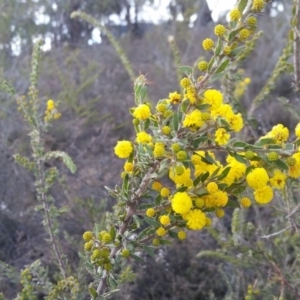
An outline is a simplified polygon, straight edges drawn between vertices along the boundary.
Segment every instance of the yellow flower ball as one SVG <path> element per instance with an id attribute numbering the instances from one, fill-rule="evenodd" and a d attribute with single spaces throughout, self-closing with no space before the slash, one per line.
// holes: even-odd
<path id="1" fill-rule="evenodd" d="M 161 158 L 163 157 L 165 153 L 164 144 L 162 143 L 155 143 L 154 147 L 153 154 L 155 158 Z"/>
<path id="2" fill-rule="evenodd" d="M 186 238 L 186 232 L 182 230 L 181 229 L 178 233 L 178 238 L 181 240 L 185 240 Z"/>
<path id="3" fill-rule="evenodd" d="M 164 215 L 160 217 L 159 220 L 161 224 L 161 225 L 166 226 L 170 224 L 170 219 L 168 215 Z"/>
<path id="4" fill-rule="evenodd" d="M 156 211 L 152 208 L 148 208 L 146 211 L 146 216 L 151 217 L 153 217 L 156 213 Z"/>
<path id="5" fill-rule="evenodd" d="M 160 243 L 159 239 L 155 238 L 155 240 L 154 238 L 152 242 L 153 246 L 159 246 L 160 244 Z"/>
<path id="6" fill-rule="evenodd" d="M 128 173 L 131 173 L 133 171 L 134 167 L 132 163 L 128 162 L 126 162 L 124 166 L 124 171 Z"/>
<path id="7" fill-rule="evenodd" d="M 163 126 L 162 129 L 162 133 L 165 135 L 169 135 L 171 132 L 171 128 L 168 126 Z"/>
<path id="8" fill-rule="evenodd" d="M 267 172 L 264 168 L 256 168 L 246 176 L 246 180 L 248 185 L 255 190 L 260 189 L 266 186 L 269 180 L 269 176 Z"/>
<path id="9" fill-rule="evenodd" d="M 232 49 L 231 47 L 227 45 L 228 46 L 224 46 L 223 50 L 223 54 L 227 56 L 228 55 L 231 53 Z"/>
<path id="10" fill-rule="evenodd" d="M 181 214 L 185 214 L 189 212 L 193 205 L 192 202 L 191 197 L 185 192 L 176 192 L 172 199 L 172 208 L 176 213 Z"/>
<path id="11" fill-rule="evenodd" d="M 219 218 L 223 218 L 225 214 L 224 210 L 222 209 L 217 209 L 215 212 L 216 216 Z"/>
<path id="12" fill-rule="evenodd" d="M 160 103 L 158 105 L 157 103 L 156 110 L 160 113 L 166 113 L 164 112 L 168 109 L 167 108 L 166 104 Z"/>
<path id="13" fill-rule="evenodd" d="M 257 23 L 257 18 L 253 16 L 249 16 L 251 17 L 248 17 L 246 21 L 248 26 L 251 27 L 256 27 Z"/>
<path id="14" fill-rule="evenodd" d="M 167 230 L 165 228 L 161 227 L 160 227 L 156 230 L 156 234 L 159 236 L 164 236 L 167 232 Z"/>
<path id="15" fill-rule="evenodd" d="M 226 142 L 228 142 L 230 138 L 230 134 L 228 133 L 227 133 L 226 129 L 222 128 L 220 128 L 216 130 L 215 135 L 215 142 L 219 145 L 224 145 L 228 143 Z"/>
<path id="16" fill-rule="evenodd" d="M 217 192 L 219 188 L 218 189 L 218 185 L 214 182 L 209 182 L 211 183 L 208 183 L 206 187 L 207 191 L 211 194 Z"/>
<path id="17" fill-rule="evenodd" d="M 238 9 L 239 8 L 234 8 L 234 9 L 230 11 L 229 16 L 230 20 L 234 22 L 237 22 L 241 17 L 242 16 L 241 13 Z"/>
<path id="18" fill-rule="evenodd" d="M 118 141 L 116 146 L 114 148 L 115 154 L 120 158 L 128 158 L 133 151 L 133 147 L 131 142 L 129 141 Z"/>
<path id="19" fill-rule="evenodd" d="M 254 195 L 254 197 L 257 203 L 262 204 L 266 204 L 270 202 L 272 200 L 273 196 L 273 190 L 270 186 L 266 186 L 260 189 L 255 190 Z"/>
<path id="20" fill-rule="evenodd" d="M 251 33 L 248 29 L 245 28 L 243 29 L 239 32 L 238 36 L 240 40 L 240 41 L 244 41 L 245 40 L 249 37 Z"/>
<path id="21" fill-rule="evenodd" d="M 189 229 L 195 230 L 199 230 L 203 228 L 206 224 L 207 220 L 205 213 L 204 213 L 199 209 L 193 209 L 195 210 L 190 210 L 186 215 L 185 213 L 184 218 L 187 222 L 187 225 Z"/>
<path id="22" fill-rule="evenodd" d="M 287 175 L 280 171 L 281 170 L 276 169 L 274 172 L 273 178 L 272 176 L 270 179 L 270 185 L 274 188 L 279 189 L 283 189 L 285 185 L 285 180 L 286 182 Z"/>
<path id="23" fill-rule="evenodd" d="M 208 66 L 208 63 L 205 61 L 200 61 L 198 64 L 198 69 L 203 72 L 207 70 Z"/>
<path id="24" fill-rule="evenodd" d="M 140 144 L 146 144 L 151 142 L 152 140 L 152 136 L 149 134 L 143 131 L 142 132 L 138 132 L 136 138 L 136 142 Z"/>
<path id="25" fill-rule="evenodd" d="M 252 5 L 252 10 L 255 12 L 259 12 L 263 10 L 265 4 L 263 0 L 253 0 Z"/>
<path id="26" fill-rule="evenodd" d="M 191 83 L 190 79 L 185 77 L 186 78 L 181 79 L 180 84 L 183 88 L 188 88 L 191 84 Z"/>
<path id="27" fill-rule="evenodd" d="M 206 219 L 206 226 L 211 226 L 212 223 L 212 219 L 208 217 Z"/>
<path id="28" fill-rule="evenodd" d="M 51 99 L 50 98 L 47 102 L 47 110 L 51 111 L 52 110 L 55 108 L 55 104 L 53 100 Z"/>
<path id="29" fill-rule="evenodd" d="M 170 93 L 169 94 L 169 101 L 174 104 L 178 104 L 181 100 L 181 94 L 179 94 L 179 93 L 175 91 L 176 92 Z"/>
<path id="30" fill-rule="evenodd" d="M 84 250 L 86 251 L 90 251 L 92 248 L 94 244 L 94 241 L 92 240 L 89 241 L 84 244 Z"/>
<path id="31" fill-rule="evenodd" d="M 195 128 L 196 129 L 201 127 L 204 123 L 201 118 L 202 114 L 200 110 L 196 109 L 195 108 L 192 112 L 186 115 L 183 121 L 183 127 Z"/>
<path id="32" fill-rule="evenodd" d="M 139 120 L 144 120 L 148 119 L 151 115 L 151 112 L 149 106 L 145 104 L 141 104 L 134 110 L 133 115 L 134 117 Z"/>
<path id="33" fill-rule="evenodd" d="M 88 242 L 88 241 L 92 240 L 93 236 L 93 233 L 90 231 L 86 231 L 85 233 L 84 231 L 83 238 L 84 240 Z"/>
<path id="34" fill-rule="evenodd" d="M 170 190 L 167 188 L 162 188 L 160 192 L 160 195 L 164 198 L 165 198 L 169 197 L 170 193 Z"/>
<path id="35" fill-rule="evenodd" d="M 207 51 L 212 50 L 214 46 L 214 41 L 212 39 L 209 38 L 205 39 L 202 43 L 203 49 Z"/>
<path id="36" fill-rule="evenodd" d="M 195 205 L 197 208 L 201 208 L 204 207 L 205 203 L 205 200 L 202 198 L 197 198 L 195 201 Z"/>
<path id="37" fill-rule="evenodd" d="M 155 191 L 160 191 L 162 188 L 163 187 L 161 183 L 157 181 L 154 181 L 152 184 L 152 189 L 157 190 Z"/>
<path id="38" fill-rule="evenodd" d="M 224 207 L 228 202 L 228 196 L 226 192 L 218 190 L 218 191 L 214 192 L 216 193 L 211 194 L 211 201 L 212 201 L 214 206 L 219 207 Z"/>
<path id="39" fill-rule="evenodd" d="M 216 25 L 214 29 L 214 31 L 215 35 L 219 37 L 223 36 L 226 32 L 226 29 L 224 25 L 219 25 L 221 24 L 217 25 Z"/>
<path id="40" fill-rule="evenodd" d="M 209 104 L 211 105 L 210 109 L 214 111 L 221 107 L 221 106 L 223 102 L 223 96 L 221 92 L 217 90 L 213 89 L 209 89 L 204 92 L 203 97 L 204 97 L 203 101 L 205 104 Z"/>
<path id="41" fill-rule="evenodd" d="M 241 206 L 245 208 L 247 208 L 251 206 L 251 200 L 249 198 L 245 197 L 243 197 L 240 201 Z"/>

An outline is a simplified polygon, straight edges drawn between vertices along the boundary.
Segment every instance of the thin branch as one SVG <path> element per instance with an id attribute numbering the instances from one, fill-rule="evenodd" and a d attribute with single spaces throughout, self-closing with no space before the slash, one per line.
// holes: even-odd
<path id="1" fill-rule="evenodd" d="M 149 168 L 147 172 L 143 178 L 139 188 L 137 189 L 135 193 L 132 193 L 131 201 L 129 201 L 130 203 L 126 208 L 126 216 L 119 229 L 117 235 L 123 236 L 126 231 L 129 227 L 131 223 L 132 219 L 132 217 L 135 213 L 136 208 L 141 197 L 143 195 L 147 188 L 148 184 L 151 179 L 151 176 L 158 166 L 160 162 L 156 161 L 155 161 L 151 167 Z M 110 274 L 106 271 L 104 271 L 102 277 L 99 282 L 97 289 L 97 293 L 98 295 L 102 295 L 104 293 L 107 286 L 107 278 Z M 122 246 L 115 246 L 115 247 L 111 249 L 110 258 L 115 258 L 116 254 L 121 247 Z"/>
<path id="2" fill-rule="evenodd" d="M 298 91 L 300 90 L 300 69 L 299 52 L 299 48 L 300 38 L 298 33 L 300 28 L 300 0 L 296 0 L 295 3 L 295 16 L 294 29 L 293 27 L 294 33 L 294 43 L 293 41 L 294 47 L 294 70 L 295 90 Z"/>
<path id="3" fill-rule="evenodd" d="M 277 232 L 273 233 L 269 235 L 260 236 L 262 237 L 260 238 L 265 238 L 267 239 L 274 236 L 278 235 L 284 232 L 292 227 L 292 225 L 289 225 L 288 227 L 281 230 Z"/>

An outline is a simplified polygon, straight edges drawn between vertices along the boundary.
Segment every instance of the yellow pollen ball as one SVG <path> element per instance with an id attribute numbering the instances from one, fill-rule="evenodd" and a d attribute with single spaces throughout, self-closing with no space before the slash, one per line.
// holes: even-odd
<path id="1" fill-rule="evenodd" d="M 181 241 L 182 240 L 186 239 L 186 232 L 182 230 L 178 232 L 178 237 Z"/>
<path id="2" fill-rule="evenodd" d="M 139 120 L 144 120 L 148 119 L 151 115 L 151 112 L 149 106 L 145 104 L 141 104 L 134 110 L 133 115 L 134 117 Z"/>
<path id="3" fill-rule="evenodd" d="M 164 236 L 167 232 L 167 230 L 165 228 L 161 227 L 156 230 L 156 234 L 159 236 Z"/>
<path id="4" fill-rule="evenodd" d="M 245 208 L 247 208 L 251 206 L 251 200 L 249 198 L 245 197 L 243 197 L 240 201 L 241 206 Z"/>
<path id="5" fill-rule="evenodd" d="M 204 40 L 203 39 L 202 45 L 204 50 L 208 51 L 213 49 L 214 45 L 214 41 L 212 39 L 208 38 Z"/>
<path id="6" fill-rule="evenodd" d="M 169 216 L 165 215 L 164 215 L 162 216 L 161 216 L 159 220 L 162 225 L 165 226 L 170 224 L 170 220 Z"/>
<path id="7" fill-rule="evenodd" d="M 234 22 L 238 21 L 241 17 L 241 12 L 236 8 L 232 10 L 231 10 L 229 14 L 230 20 Z"/>
<path id="8" fill-rule="evenodd" d="M 212 194 L 213 193 L 217 192 L 219 188 L 218 189 L 218 185 L 214 182 L 210 182 L 210 184 L 209 182 L 206 188 L 208 192 Z"/>

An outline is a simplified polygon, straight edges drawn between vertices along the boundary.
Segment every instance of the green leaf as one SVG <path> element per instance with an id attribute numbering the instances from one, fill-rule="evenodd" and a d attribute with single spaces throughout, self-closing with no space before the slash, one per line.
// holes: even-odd
<path id="1" fill-rule="evenodd" d="M 205 158 L 206 162 L 208 162 L 210 164 L 216 164 L 215 160 L 207 153 L 209 152 L 205 152 Z"/>
<path id="2" fill-rule="evenodd" d="M 209 177 L 210 173 L 209 172 L 205 172 L 207 173 L 202 174 L 200 179 L 202 183 L 206 181 L 205 180 Z"/>
<path id="3" fill-rule="evenodd" d="M 215 51 L 215 55 L 218 56 L 220 55 L 222 48 L 222 46 L 223 42 L 221 38 L 218 38 L 217 47 L 216 45 Z"/>
<path id="4" fill-rule="evenodd" d="M 214 65 L 215 60 L 214 57 L 212 57 L 208 65 L 208 71 L 209 73 Z"/>
<path id="5" fill-rule="evenodd" d="M 149 254 L 153 259 L 155 256 L 155 252 L 154 254 L 153 248 L 145 244 L 144 244 L 143 248 L 147 254 Z"/>
<path id="6" fill-rule="evenodd" d="M 246 145 L 245 148 L 245 150 L 260 150 L 263 148 L 261 147 L 260 147 L 252 145 Z"/>
<path id="7" fill-rule="evenodd" d="M 193 186 L 195 187 L 198 186 L 198 185 L 201 181 L 202 183 L 209 177 L 210 173 L 209 172 L 205 172 L 207 173 L 201 174 L 198 176 L 197 177 L 193 182 Z"/>
<path id="8" fill-rule="evenodd" d="M 160 223 L 154 219 L 152 218 L 147 217 L 149 216 L 144 216 L 144 220 L 151 226 L 152 226 L 156 228 L 160 227 Z"/>
<path id="9" fill-rule="evenodd" d="M 140 257 L 136 255 L 132 254 L 131 254 L 130 258 L 131 257 L 137 261 L 141 263 L 145 262 L 144 261 L 143 258 Z"/>
<path id="10" fill-rule="evenodd" d="M 245 147 L 247 144 L 243 142 L 239 142 L 241 141 L 234 143 L 233 146 L 235 148 L 245 148 Z"/>
<path id="11" fill-rule="evenodd" d="M 170 241 L 165 239 L 158 239 L 160 243 L 160 244 L 165 245 L 171 245 L 174 244 Z"/>
<path id="12" fill-rule="evenodd" d="M 173 118 L 173 127 L 176 132 L 178 131 L 179 126 L 178 113 L 176 113 L 178 112 L 174 113 Z"/>
<path id="13" fill-rule="evenodd" d="M 137 228 L 140 228 L 141 224 L 141 220 L 138 216 L 134 215 L 133 216 L 133 221 L 137 226 Z"/>
<path id="14" fill-rule="evenodd" d="M 192 142 L 193 147 L 194 149 L 198 149 L 200 145 L 201 144 L 207 141 L 208 139 L 208 137 L 207 136 L 203 136 L 193 141 Z"/>
<path id="15" fill-rule="evenodd" d="M 196 108 L 202 111 L 207 109 L 211 107 L 211 105 L 209 104 L 199 104 L 201 105 L 196 105 Z"/>
<path id="16" fill-rule="evenodd" d="M 238 208 L 241 206 L 235 201 L 231 200 L 230 199 L 225 207 Z"/>
<path id="17" fill-rule="evenodd" d="M 247 167 L 246 169 L 245 176 L 247 176 L 254 168 L 255 170 L 255 167 L 251 165 L 252 166 Z"/>
<path id="18" fill-rule="evenodd" d="M 232 31 L 229 35 L 228 37 L 228 41 L 231 42 L 239 33 L 243 28 L 242 26 L 236 30 Z"/>
<path id="19" fill-rule="evenodd" d="M 285 144 L 285 150 L 287 151 L 291 151 L 291 152 L 295 150 L 294 145 L 295 144 L 287 143 L 289 144 Z"/>
<path id="20" fill-rule="evenodd" d="M 160 204 L 162 200 L 162 197 L 159 193 L 155 199 L 155 205 L 159 205 Z"/>
<path id="21" fill-rule="evenodd" d="M 189 100 L 184 100 L 181 105 L 181 107 L 180 107 L 182 112 L 185 113 L 187 112 L 187 109 L 190 103 Z"/>
<path id="22" fill-rule="evenodd" d="M 144 123 L 144 131 L 146 131 L 149 127 L 151 123 L 150 119 L 147 119 Z"/>
<path id="23" fill-rule="evenodd" d="M 45 156 L 45 160 L 48 160 L 54 158 L 58 158 L 62 159 L 63 162 L 73 174 L 76 172 L 76 166 L 69 155 L 62 151 L 49 151 L 51 152 L 47 152 Z"/>
<path id="24" fill-rule="evenodd" d="M 253 145 L 258 146 L 262 146 L 270 144 L 273 144 L 274 143 L 274 139 L 270 138 L 263 138 L 259 140 Z"/>
<path id="25" fill-rule="evenodd" d="M 141 86 L 141 88 L 139 92 L 139 95 L 137 95 L 141 98 L 142 102 L 145 98 L 147 94 L 147 87 L 145 86 Z"/>
<path id="26" fill-rule="evenodd" d="M 92 287 L 90 287 L 88 288 L 90 295 L 91 295 L 93 300 L 96 300 L 98 296 L 98 294 L 96 290 Z"/>
<path id="27" fill-rule="evenodd" d="M 289 170 L 289 168 L 287 164 L 281 160 L 279 159 L 275 160 L 273 163 L 279 168 L 285 170 Z"/>
<path id="28" fill-rule="evenodd" d="M 176 188 L 176 192 L 184 192 L 189 188 L 184 186 L 182 187 L 181 187 L 177 189 Z"/>
<path id="29" fill-rule="evenodd" d="M 169 230 L 168 233 L 171 238 L 178 239 L 178 235 L 177 232 L 176 232 Z"/>
<path id="30" fill-rule="evenodd" d="M 234 158 L 239 162 L 244 164 L 247 165 L 247 160 L 243 157 L 235 152 L 233 153 L 232 153 Z"/>
<path id="31" fill-rule="evenodd" d="M 271 150 L 278 150 L 283 148 L 279 145 L 275 144 L 270 144 L 272 145 L 268 145 L 267 148 Z"/>
<path id="32" fill-rule="evenodd" d="M 247 5 L 248 1 L 249 0 L 240 0 L 239 4 L 238 5 L 238 9 L 242 14 Z"/>
<path id="33" fill-rule="evenodd" d="M 222 72 L 225 71 L 225 70 L 228 65 L 230 61 L 228 58 L 227 60 L 226 60 L 219 66 L 215 72 L 217 74 Z"/>
<path id="34" fill-rule="evenodd" d="M 125 176 L 123 180 L 122 191 L 124 192 L 128 192 L 129 182 L 129 175 L 127 174 L 125 174 Z"/>
<path id="35" fill-rule="evenodd" d="M 238 47 L 231 51 L 232 52 L 228 55 L 231 57 L 235 57 L 244 51 L 245 47 L 246 46 L 242 46 Z"/>
<path id="36" fill-rule="evenodd" d="M 222 180 L 222 179 L 226 178 L 226 177 L 228 174 L 231 168 L 232 167 L 226 167 L 222 172 L 218 178 L 218 180 Z"/>
<path id="37" fill-rule="evenodd" d="M 188 76 L 192 74 L 193 73 L 193 69 L 189 66 L 181 66 L 180 65 L 179 70 Z"/>
<path id="38" fill-rule="evenodd" d="M 154 229 L 147 227 L 149 228 L 144 229 L 140 234 L 139 233 L 138 240 L 140 240 L 144 237 L 148 235 L 149 235 L 155 231 L 156 230 L 152 230 Z"/>

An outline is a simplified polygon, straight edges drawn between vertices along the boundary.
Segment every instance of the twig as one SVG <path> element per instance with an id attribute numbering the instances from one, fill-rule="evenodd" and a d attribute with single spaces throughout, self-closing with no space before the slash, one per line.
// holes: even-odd
<path id="1" fill-rule="evenodd" d="M 129 227 L 136 208 L 139 200 L 147 188 L 147 186 L 150 180 L 151 180 L 151 176 L 159 164 L 160 163 L 156 160 L 153 164 L 153 166 L 149 168 L 147 172 L 143 178 L 141 183 L 140 186 L 134 194 L 133 192 L 131 199 L 130 204 L 127 205 L 126 212 L 126 216 L 119 229 L 117 235 L 123 236 L 126 231 Z M 97 294 L 99 295 L 103 294 L 107 286 L 107 278 L 109 274 L 107 271 L 104 271 L 102 277 L 99 282 L 97 289 Z M 111 250 L 110 257 L 113 258 L 117 255 L 116 254 L 121 247 L 122 246 L 116 246 Z"/>
<path id="2" fill-rule="evenodd" d="M 296 0 L 298 1 L 295 1 L 295 20 L 294 24 L 295 24 L 293 29 L 294 33 L 294 43 L 293 41 L 294 47 L 294 70 L 295 90 L 298 91 L 300 90 L 300 69 L 299 52 L 299 48 L 300 38 L 298 33 L 300 26 L 300 0 Z"/>
<path id="3" fill-rule="evenodd" d="M 54 233 L 53 227 L 52 220 L 49 214 L 49 206 L 47 202 L 46 195 L 44 191 L 45 187 L 45 183 L 44 172 L 41 159 L 39 159 L 37 163 L 38 167 L 38 177 L 41 182 L 41 187 L 43 191 L 41 192 L 40 193 L 41 200 L 43 203 L 43 207 L 45 214 L 45 227 L 47 227 L 49 235 L 50 235 L 50 242 L 53 248 L 54 253 L 56 257 L 61 273 L 64 279 L 66 279 L 66 267 L 62 258 Z"/>
<path id="4" fill-rule="evenodd" d="M 265 238 L 267 239 L 274 236 L 278 235 L 284 232 L 292 227 L 292 225 L 289 225 L 288 227 L 277 232 L 273 233 L 269 235 L 260 236 L 262 237 L 260 238 Z"/>

